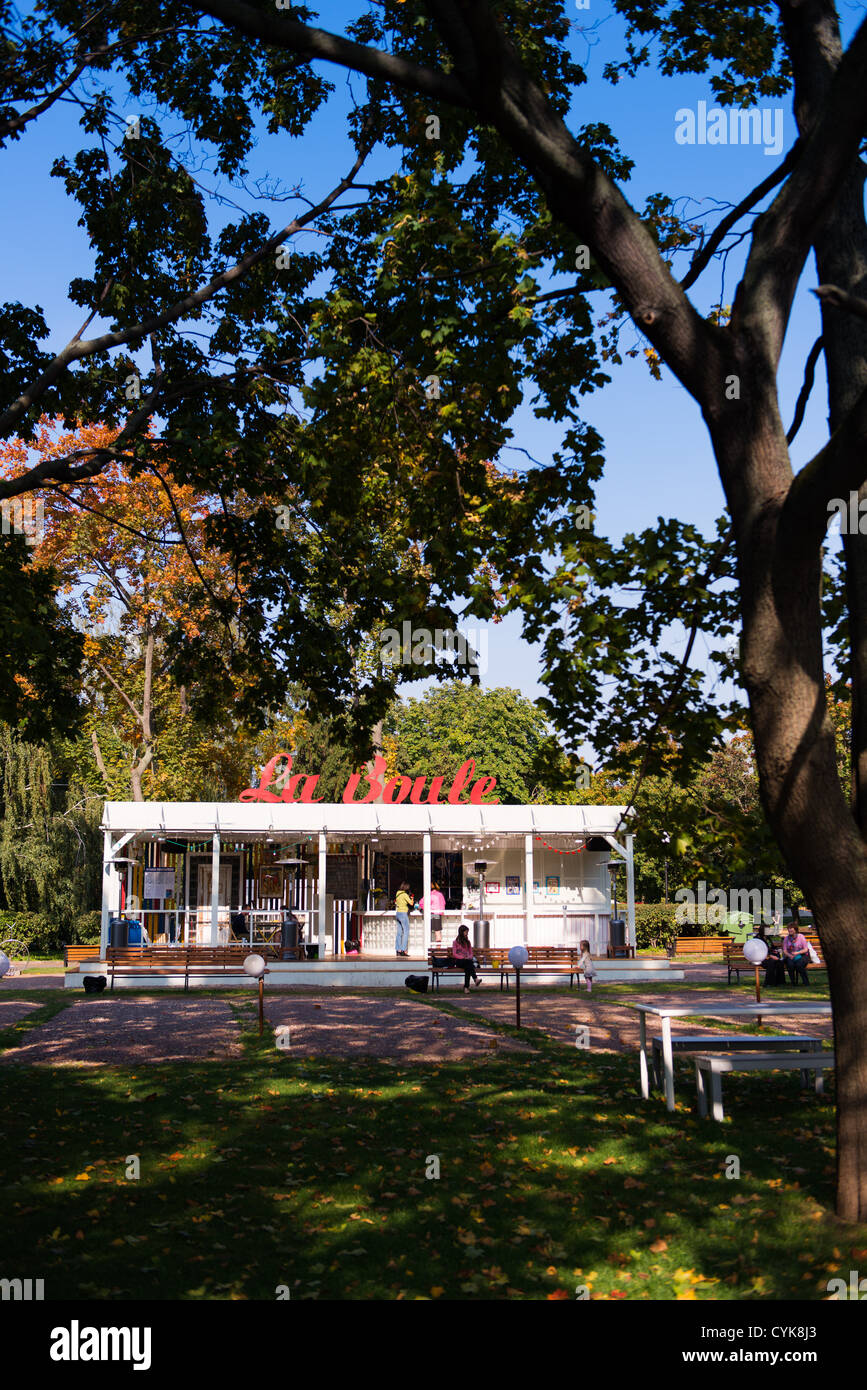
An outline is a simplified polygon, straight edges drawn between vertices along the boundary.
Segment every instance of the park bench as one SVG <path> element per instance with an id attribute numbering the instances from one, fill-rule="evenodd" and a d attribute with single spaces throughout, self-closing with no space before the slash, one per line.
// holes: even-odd
<path id="1" fill-rule="evenodd" d="M 731 936 L 714 935 L 716 936 L 676 937 L 669 952 L 670 958 L 691 956 L 718 955 L 723 955 L 731 942 Z"/>
<path id="2" fill-rule="evenodd" d="M 64 945 L 64 965 L 67 970 L 75 970 L 82 961 L 98 961 L 100 949 L 98 943 L 90 945 Z"/>
<path id="3" fill-rule="evenodd" d="M 570 946 L 527 946 L 528 962 L 522 969 L 522 976 L 528 973 L 561 974 L 569 974 L 570 989 L 580 975 L 578 947 Z M 515 972 L 508 960 L 508 950 L 502 954 L 501 979 L 501 987 L 509 988 L 509 975 Z"/>
<path id="4" fill-rule="evenodd" d="M 112 990 L 116 976 L 150 978 L 156 976 L 183 975 L 185 993 L 189 990 L 190 976 L 197 978 L 242 973 L 243 962 L 251 952 L 249 947 L 241 945 L 224 945 L 213 947 L 199 946 L 177 947 L 109 947 L 104 958 Z M 286 948 L 263 946 L 253 951 L 267 959 L 293 958 L 302 948 Z"/>
<path id="5" fill-rule="evenodd" d="M 430 971 L 432 989 L 439 989 L 440 976 L 448 973 L 463 972 L 463 962 L 452 957 L 451 948 L 435 947 L 428 950 L 428 967 Z M 479 975 L 500 975 L 500 988 L 503 989 L 502 972 L 502 962 L 507 960 L 507 949 L 485 948 L 474 948 L 473 953 Z"/>
<path id="6" fill-rule="evenodd" d="M 826 1051 L 787 1053 L 754 1053 L 741 1056 L 700 1054 L 694 1057 L 698 1113 L 702 1117 L 708 1116 L 708 1099 L 705 1077 L 706 1072 L 710 1085 L 711 1116 L 718 1122 L 724 1118 L 721 1081 L 723 1073 L 780 1070 L 796 1070 L 801 1072 L 803 1088 L 807 1085 L 807 1072 L 814 1071 L 816 1094 L 824 1093 L 822 1069 L 835 1067 L 834 1052 Z"/>
<path id="7" fill-rule="evenodd" d="M 672 1038 L 672 1052 L 695 1053 L 746 1051 L 781 1051 L 786 1052 L 819 1050 L 822 1040 L 813 1036 L 791 1035 L 764 1035 L 752 1034 L 711 1036 L 705 1035 L 682 1035 Z M 657 1088 L 661 1088 L 662 1064 L 662 1038 L 656 1035 L 652 1040 L 652 1079 Z"/>
<path id="8" fill-rule="evenodd" d="M 736 943 L 729 941 L 725 951 L 725 961 L 728 973 L 728 983 L 731 983 L 733 972 L 737 977 L 739 983 L 739 975 L 741 970 L 754 971 L 755 967 L 753 963 L 747 960 L 743 952 L 743 943 Z M 806 961 L 805 969 L 816 968 L 825 969 L 825 964 L 818 938 L 815 933 L 804 932 L 803 935 L 819 956 L 819 962 Z"/>

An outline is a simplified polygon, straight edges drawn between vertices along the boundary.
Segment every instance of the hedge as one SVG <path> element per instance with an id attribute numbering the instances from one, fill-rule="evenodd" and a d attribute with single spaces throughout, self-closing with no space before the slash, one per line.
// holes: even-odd
<path id="1" fill-rule="evenodd" d="M 34 912 L 2 910 L 0 914 L 0 939 L 13 938 L 23 942 L 33 955 L 59 955 L 64 944 L 90 945 L 99 942 L 101 913 L 97 910 L 82 914 L 70 924 L 59 923 L 55 920 Z"/>
<path id="2" fill-rule="evenodd" d="M 678 935 L 678 925 L 675 919 L 676 904 L 635 904 L 636 944 L 638 949 L 652 949 L 667 950 Z"/>

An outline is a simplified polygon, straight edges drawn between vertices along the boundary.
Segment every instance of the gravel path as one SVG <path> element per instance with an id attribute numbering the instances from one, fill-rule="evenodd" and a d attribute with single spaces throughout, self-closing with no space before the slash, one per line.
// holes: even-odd
<path id="1" fill-rule="evenodd" d="M 265 1016 L 272 1025 L 290 1025 L 289 1056 L 312 1055 L 342 1057 L 366 1056 L 395 1059 L 405 1063 L 458 1060 L 470 1057 L 481 1059 L 499 1052 L 532 1051 L 531 1044 L 493 1035 L 488 1028 L 452 1018 L 406 996 L 369 998 L 328 993 L 326 998 L 276 996 L 266 1001 Z"/>
<path id="2" fill-rule="evenodd" d="M 0 998 L 0 1030 L 8 1028 L 27 1016 L 32 1011 L 40 1008 L 40 1004 L 16 1000 Z"/>
<path id="3" fill-rule="evenodd" d="M 591 995 L 575 989 L 570 997 L 560 995 L 539 996 L 527 991 L 522 993 L 521 1013 L 522 1025 L 540 1029 L 558 1040 L 574 1043 L 574 1024 L 579 1023 L 589 1026 L 591 1050 L 623 1052 L 637 1051 L 639 1040 L 639 1015 L 624 1004 L 606 1001 L 604 988 L 597 988 Z M 448 998 L 449 1004 L 500 1022 L 515 1024 L 515 1000 L 513 996 L 482 992 Z M 730 993 L 697 994 L 689 989 L 682 991 L 636 992 L 629 997 L 635 1002 L 674 1007 L 687 1006 L 700 1016 L 702 1006 L 738 1002 Z M 831 1017 L 811 1016 L 796 1020 L 774 1016 L 771 1003 L 762 1018 L 774 1025 L 826 1039 L 833 1038 Z M 746 1020 L 734 1018 L 709 1021 L 707 1030 L 738 1031 Z M 672 1021 L 672 1035 L 695 1032 L 695 1025 L 676 1019 Z M 657 1034 L 659 1022 L 651 1016 L 648 1021 L 649 1035 Z"/>
<path id="4" fill-rule="evenodd" d="M 30 1034 L 28 1041 L 0 1056 L 0 1064 L 132 1064 L 221 1059 L 242 1054 L 237 1025 L 227 1002 L 179 996 L 159 998 L 137 996 L 129 998 L 86 998 L 74 1003 Z"/>
<path id="5" fill-rule="evenodd" d="M 62 965 L 56 973 L 36 973 L 25 970 L 24 974 L 11 978 L 7 976 L 0 979 L 0 998 L 5 993 L 15 990 L 52 989 L 63 989 L 64 975 Z"/>

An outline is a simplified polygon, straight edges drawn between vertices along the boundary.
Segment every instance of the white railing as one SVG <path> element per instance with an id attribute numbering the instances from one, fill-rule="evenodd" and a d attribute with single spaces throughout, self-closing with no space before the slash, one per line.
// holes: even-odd
<path id="1" fill-rule="evenodd" d="M 536 908 L 525 934 L 525 914 L 523 910 L 489 911 L 486 905 L 486 918 L 490 923 L 490 946 L 507 949 L 518 944 L 545 945 L 579 945 L 582 940 L 590 940 L 591 955 L 604 955 L 609 941 L 609 914 L 587 910 Z M 395 915 L 393 911 L 363 913 L 363 954 L 393 954 L 395 947 Z M 450 946 L 462 921 L 470 923 L 475 919 L 475 911 L 465 912 L 454 911 L 443 914 L 442 945 Z M 414 912 L 410 914 L 410 954 L 417 955 L 425 953 L 424 922 L 422 914 Z"/>

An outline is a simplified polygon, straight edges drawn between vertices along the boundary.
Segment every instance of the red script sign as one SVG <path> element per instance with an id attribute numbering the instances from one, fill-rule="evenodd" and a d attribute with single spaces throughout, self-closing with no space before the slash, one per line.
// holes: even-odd
<path id="1" fill-rule="evenodd" d="M 382 781 L 387 769 L 386 759 L 376 756 L 370 771 L 354 773 L 349 779 L 342 795 L 343 803 L 364 804 L 374 803 L 397 804 L 407 801 L 411 804 L 458 804 L 464 791 L 469 787 L 469 804 L 499 804 L 499 799 L 486 800 L 496 787 L 496 778 L 480 776 L 475 782 L 475 759 L 464 761 L 442 799 L 445 777 L 439 776 L 432 778 L 428 789 L 426 777 L 411 778 L 398 776 Z M 320 775 L 295 774 L 290 776 L 293 759 L 289 753 L 279 753 L 263 768 L 259 788 L 246 788 L 240 795 L 240 801 L 304 803 L 309 804 L 325 800 L 315 794 Z M 280 788 L 279 794 L 270 790 L 272 784 Z M 287 764 L 278 775 L 277 769 L 280 763 Z M 363 784 L 365 788 L 363 795 L 356 795 Z"/>

